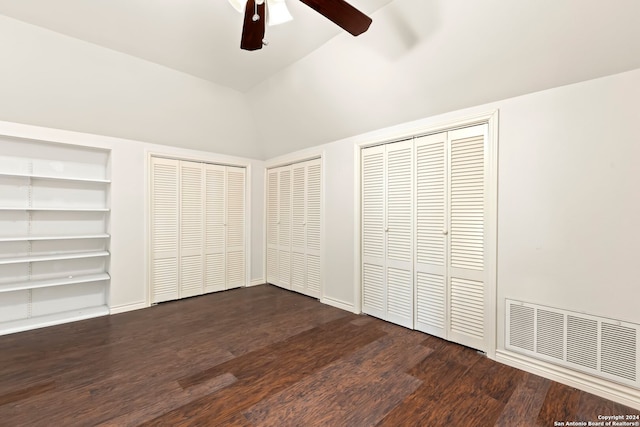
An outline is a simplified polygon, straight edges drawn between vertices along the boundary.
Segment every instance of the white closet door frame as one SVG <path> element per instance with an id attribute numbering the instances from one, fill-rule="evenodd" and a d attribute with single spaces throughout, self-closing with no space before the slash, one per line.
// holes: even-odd
<path id="1" fill-rule="evenodd" d="M 362 251 L 362 212 L 361 208 L 362 192 L 362 153 L 365 148 L 416 137 L 422 135 L 428 135 L 481 124 L 488 124 L 488 131 L 485 149 L 485 160 L 487 187 L 485 191 L 485 210 L 486 214 L 485 231 L 485 257 L 486 267 L 484 275 L 487 284 L 484 299 L 486 303 L 485 334 L 483 347 L 488 357 L 495 359 L 497 341 L 496 332 L 496 315 L 497 311 L 496 292 L 497 246 L 497 226 L 498 128 L 499 114 L 498 109 L 470 116 L 438 123 L 431 119 L 425 120 L 420 124 L 413 123 L 398 127 L 391 132 L 387 129 L 370 135 L 367 141 L 358 142 L 354 143 L 354 203 L 355 213 L 354 218 L 355 228 L 354 244 L 357 249 L 355 253 L 356 261 L 354 267 L 354 312 L 363 312 L 365 306 L 362 288 L 363 273 L 362 268 L 365 258 Z"/>

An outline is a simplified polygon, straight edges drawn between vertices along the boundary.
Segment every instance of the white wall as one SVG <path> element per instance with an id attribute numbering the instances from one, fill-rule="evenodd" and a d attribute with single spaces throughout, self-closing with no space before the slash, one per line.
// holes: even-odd
<path id="1" fill-rule="evenodd" d="M 357 311 L 359 284 L 354 282 L 355 237 L 354 220 L 354 144 L 390 138 L 414 129 L 426 128 L 466 117 L 499 109 L 498 268 L 498 347 L 504 349 L 504 298 L 511 298 L 633 322 L 640 323 L 638 280 L 640 276 L 640 262 L 636 259 L 640 251 L 640 199 L 637 195 L 637 184 L 640 180 L 640 126 L 640 68 L 633 71 L 440 115 L 319 146 L 282 157 L 303 157 L 310 151 L 324 152 L 325 177 L 325 276 L 324 297 L 342 302 Z"/>
<path id="2" fill-rule="evenodd" d="M 638 281 L 640 277 L 640 198 L 638 194 L 640 175 L 640 69 L 630 72 L 513 99 L 500 104 L 500 135 L 498 277 L 499 318 L 503 317 L 503 300 L 508 297 L 638 323 L 640 319 Z"/>
<path id="3" fill-rule="evenodd" d="M 253 88 L 246 94 L 254 115 L 266 158 L 417 119 L 633 69 L 640 67 L 640 47 L 639 2 L 635 0 L 617 0 L 614 7 L 604 7 L 600 0 L 547 0 L 525 1 L 483 0 L 395 0 L 372 15 L 373 23 L 369 31 L 355 38 L 344 32 L 309 55 Z"/>
<path id="4" fill-rule="evenodd" d="M 90 147 L 97 147 L 111 150 L 111 172 L 110 253 L 110 295 L 109 304 L 113 313 L 148 306 L 147 270 L 147 238 L 148 212 L 146 211 L 148 178 L 147 161 L 149 153 L 162 154 L 173 157 L 247 166 L 251 176 L 247 198 L 249 202 L 251 231 L 250 272 L 250 280 L 256 282 L 263 280 L 263 213 L 264 161 L 229 156 L 135 141 L 5 122 L 0 122 L 0 134 L 46 141 L 69 143 Z"/>
<path id="5" fill-rule="evenodd" d="M 254 124 L 243 94 L 198 78 L 158 65 L 9 18 L 0 15 L 0 54 L 2 61 L 0 68 L 0 120 L 85 132 L 261 159 L 261 151 L 257 144 Z"/>
<path id="6" fill-rule="evenodd" d="M 383 129 L 292 153 L 267 161 L 267 165 L 286 158 L 304 157 L 311 152 L 323 152 L 325 195 L 325 245 L 323 302 L 356 312 L 360 311 L 360 283 L 355 282 L 359 232 L 356 228 L 357 191 L 355 187 L 357 168 L 354 162 L 354 151 L 359 144 L 384 140 L 499 110 L 497 289 L 497 358 L 502 361 L 640 409 L 640 393 L 636 390 L 556 368 L 512 357 L 505 349 L 505 298 L 513 299 L 640 324 L 638 281 L 640 277 L 640 198 L 637 191 L 640 175 L 640 68 L 632 71 L 439 115 Z"/>
<path id="7" fill-rule="evenodd" d="M 354 271 L 355 231 L 353 222 L 355 201 L 354 174 L 354 152 L 350 141 L 337 141 L 275 157 L 265 162 L 265 168 L 271 168 L 322 156 L 323 190 L 323 223 L 322 236 L 323 246 L 322 259 L 323 271 L 321 297 L 322 302 L 350 311 L 360 312 L 355 302 L 360 292 L 360 286 L 355 282 Z"/>

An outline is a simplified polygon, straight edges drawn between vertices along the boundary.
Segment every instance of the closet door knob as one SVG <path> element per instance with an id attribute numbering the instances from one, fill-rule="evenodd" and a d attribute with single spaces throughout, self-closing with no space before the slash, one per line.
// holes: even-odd
<path id="1" fill-rule="evenodd" d="M 443 229 L 442 234 L 446 236 L 446 234 L 447 236 L 449 232 L 448 231 L 448 230 L 444 230 Z"/>

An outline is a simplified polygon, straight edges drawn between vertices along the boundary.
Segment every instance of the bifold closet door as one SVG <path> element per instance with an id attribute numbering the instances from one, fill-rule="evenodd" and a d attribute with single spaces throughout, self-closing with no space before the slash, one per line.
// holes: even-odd
<path id="1" fill-rule="evenodd" d="M 203 174 L 204 164 L 186 161 L 180 161 L 180 252 L 179 256 L 180 262 L 179 270 L 180 278 L 180 298 L 204 294 L 203 282 L 204 276 L 203 266 L 204 256 L 204 226 L 203 222 L 204 186 Z"/>
<path id="2" fill-rule="evenodd" d="M 306 183 L 306 177 L 307 169 L 304 162 L 292 165 L 291 169 L 292 173 L 291 233 L 291 289 L 301 293 L 306 293 L 306 204 L 307 200 Z"/>
<path id="3" fill-rule="evenodd" d="M 290 166 L 279 168 L 278 173 L 279 177 L 278 182 L 278 232 L 277 259 L 278 265 L 277 269 L 278 273 L 276 285 L 289 289 L 291 289 L 291 221 L 292 171 Z"/>
<path id="4" fill-rule="evenodd" d="M 486 162 L 487 125 L 481 125 L 448 132 L 450 172 L 449 196 L 449 248 L 449 322 L 448 339 L 473 348 L 486 351 L 488 309 L 485 273 L 486 258 L 485 247 L 485 226 L 488 210 L 485 190 L 488 183 L 488 170 Z"/>
<path id="5" fill-rule="evenodd" d="M 322 190 L 322 168 L 321 159 L 317 159 L 306 162 L 306 241 L 306 251 L 305 256 L 306 266 L 306 294 L 313 297 L 320 298 L 321 290 L 321 230 L 322 226 L 321 222 Z"/>
<path id="6" fill-rule="evenodd" d="M 179 298 L 178 257 L 179 233 L 179 161 L 153 157 L 151 161 L 151 261 L 150 275 L 151 289 L 151 302 L 156 303 Z"/>
<path id="7" fill-rule="evenodd" d="M 226 209 L 225 226 L 226 230 L 225 243 L 226 274 L 225 285 L 225 289 L 229 289 L 244 286 L 246 281 L 245 220 L 245 192 L 246 170 L 245 168 L 227 166 L 226 169 Z"/>
<path id="8" fill-rule="evenodd" d="M 416 240 L 415 272 L 416 308 L 415 329 L 443 338 L 447 336 L 448 313 L 446 309 L 448 300 L 447 279 L 448 226 L 447 221 L 447 132 L 418 138 L 415 142 L 416 170 Z"/>
<path id="9" fill-rule="evenodd" d="M 362 259 L 363 263 L 362 270 L 363 289 L 362 294 L 362 312 L 384 319 L 386 318 L 387 296 L 387 289 L 385 273 L 386 236 L 385 229 L 385 202 L 386 198 L 385 183 L 385 146 L 382 145 L 363 149 L 361 155 L 362 185 Z"/>
<path id="10" fill-rule="evenodd" d="M 381 146 L 364 149 L 362 153 L 362 171 L 363 273 L 363 311 L 367 313 L 406 327 L 414 328 L 413 248 L 413 141 L 409 140 Z"/>
<path id="11" fill-rule="evenodd" d="M 226 166 L 151 157 L 151 301 L 155 303 L 238 287 L 246 284 L 245 205 L 246 168 Z"/>
<path id="12" fill-rule="evenodd" d="M 226 166 L 205 164 L 205 173 L 206 190 L 205 197 L 205 256 L 204 281 L 205 293 L 224 290 L 226 281 L 226 261 L 225 238 L 226 232 L 225 228 L 226 204 Z"/>
<path id="13" fill-rule="evenodd" d="M 267 282 L 284 288 L 293 290 L 315 298 L 320 298 L 321 276 L 321 197 L 322 191 L 321 158 L 267 170 Z"/>
<path id="14" fill-rule="evenodd" d="M 291 289 L 309 296 L 320 297 L 320 252 L 321 186 L 321 160 L 317 159 L 292 165 L 292 183 L 291 250 Z"/>
<path id="15" fill-rule="evenodd" d="M 292 166 L 286 166 L 268 170 L 267 207 L 267 282 L 291 290 L 291 250 L 292 216 Z"/>
<path id="16" fill-rule="evenodd" d="M 246 177 L 245 168 L 206 164 L 205 168 L 206 186 L 205 221 L 206 230 L 205 235 L 205 292 L 213 292 L 243 286 L 245 282 L 246 271 L 245 250 L 245 183 Z"/>
<path id="17" fill-rule="evenodd" d="M 436 336 L 481 350 L 487 350 L 485 341 L 487 312 L 485 270 L 485 225 L 487 213 L 485 191 L 487 180 L 487 170 L 485 159 L 487 126 L 480 125 L 418 138 L 415 142 L 416 162 L 416 243 L 415 266 L 416 308 L 415 328 Z"/>
<path id="18" fill-rule="evenodd" d="M 267 194 L 266 198 L 267 210 L 267 231 L 266 235 L 267 243 L 267 252 L 266 279 L 268 283 L 277 285 L 279 272 L 278 265 L 278 237 L 279 233 L 278 220 L 279 211 L 278 206 L 279 173 L 278 169 L 270 169 L 267 173 Z"/>

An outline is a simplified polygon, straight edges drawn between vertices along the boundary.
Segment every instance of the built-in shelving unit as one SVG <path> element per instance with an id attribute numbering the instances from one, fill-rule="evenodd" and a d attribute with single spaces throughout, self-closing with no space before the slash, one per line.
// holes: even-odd
<path id="1" fill-rule="evenodd" d="M 0 265 L 0 335 L 109 314 L 108 294 L 110 279 L 108 271 L 110 255 L 109 211 L 109 151 L 74 145 L 19 139 L 0 135 Z"/>

